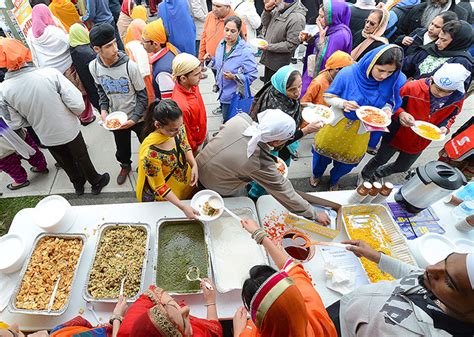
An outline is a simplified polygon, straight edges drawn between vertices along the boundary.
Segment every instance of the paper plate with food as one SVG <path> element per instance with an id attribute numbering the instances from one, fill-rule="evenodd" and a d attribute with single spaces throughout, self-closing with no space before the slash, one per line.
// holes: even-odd
<path id="1" fill-rule="evenodd" d="M 208 201 L 212 197 L 216 197 L 220 199 L 222 206 L 224 202 L 222 198 L 217 192 L 210 190 L 202 190 L 195 194 L 191 200 L 191 207 L 199 211 L 200 215 L 198 217 L 199 220 L 204 221 L 212 221 L 220 217 L 223 213 L 223 209 L 218 209 L 212 208 Z"/>
<path id="2" fill-rule="evenodd" d="M 411 128 L 416 134 L 426 139 L 433 141 L 442 141 L 446 138 L 445 134 L 441 132 L 440 128 L 435 125 L 428 122 L 422 121 L 415 121 L 415 123 Z"/>
<path id="3" fill-rule="evenodd" d="M 249 42 L 253 47 L 258 48 L 265 47 L 269 44 L 268 43 L 266 40 L 259 38 L 255 38 L 249 41 L 251 42 Z"/>
<path id="4" fill-rule="evenodd" d="M 120 128 L 127 120 L 128 118 L 125 112 L 117 111 L 108 115 L 102 125 L 104 128 L 110 131 L 116 130 Z"/>
<path id="5" fill-rule="evenodd" d="M 357 116 L 360 120 L 369 125 L 375 127 L 386 127 L 390 125 L 391 121 L 390 117 L 381 109 L 375 107 L 369 106 L 361 106 L 356 111 Z"/>
<path id="6" fill-rule="evenodd" d="M 321 121 L 326 124 L 331 123 L 335 117 L 334 113 L 331 108 L 323 105 L 315 104 L 306 104 L 307 106 L 303 109 L 302 114 L 303 119 L 308 123 L 316 122 Z"/>
<path id="7" fill-rule="evenodd" d="M 277 161 L 275 164 L 277 168 L 278 172 L 279 171 L 286 179 L 288 175 L 288 167 L 287 165 L 281 158 L 277 157 Z"/>

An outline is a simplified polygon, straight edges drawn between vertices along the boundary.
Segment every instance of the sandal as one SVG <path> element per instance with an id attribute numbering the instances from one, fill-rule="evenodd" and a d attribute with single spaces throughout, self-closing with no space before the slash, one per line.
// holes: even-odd
<path id="1" fill-rule="evenodd" d="M 19 185 L 13 185 L 13 183 L 11 183 L 6 186 L 9 190 L 13 190 L 11 191 L 17 190 L 30 185 L 30 181 L 28 180 L 25 181 L 25 182 Z"/>
<path id="2" fill-rule="evenodd" d="M 314 188 L 315 188 L 319 185 L 320 181 L 320 178 L 317 178 L 313 176 L 312 175 L 309 179 L 309 184 Z"/>
<path id="3" fill-rule="evenodd" d="M 339 189 L 339 185 L 338 184 L 330 186 L 329 191 L 338 191 Z"/>
<path id="4" fill-rule="evenodd" d="M 38 173 L 46 174 L 49 173 L 49 169 L 48 168 L 42 169 L 44 170 L 39 170 L 39 169 L 35 167 L 31 167 L 30 170 L 31 172 Z"/>

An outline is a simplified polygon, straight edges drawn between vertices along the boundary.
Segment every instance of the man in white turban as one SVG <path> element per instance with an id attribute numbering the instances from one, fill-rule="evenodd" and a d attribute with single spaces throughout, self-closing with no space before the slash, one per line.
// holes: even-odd
<path id="1" fill-rule="evenodd" d="M 395 281 L 384 281 L 360 287 L 340 300 L 339 319 L 340 317 L 341 336 L 401 336 L 405 337 L 418 336 L 474 336 L 474 253 L 465 254 L 451 253 L 444 259 L 433 265 L 427 266 L 425 270 L 413 265 L 406 264 L 396 259 L 374 250 L 366 242 L 359 240 L 352 240 L 343 242 L 351 245 L 347 248 L 360 257 L 364 257 L 377 264 L 378 268 L 394 277 Z M 328 312 L 332 312 L 334 308 L 329 307 Z M 338 320 L 330 314 L 334 321 Z"/>
<path id="2" fill-rule="evenodd" d="M 277 168 L 277 158 L 270 153 L 271 149 L 282 145 L 293 136 L 296 126 L 293 118 L 280 110 L 266 110 L 257 115 L 258 123 L 252 121 L 251 117 L 246 114 L 239 114 L 224 124 L 222 129 L 204 148 L 196 158 L 200 174 L 199 181 L 202 186 L 215 191 L 224 196 L 231 196 L 251 181 L 255 181 L 262 186 L 289 211 L 307 218 L 316 220 L 325 225 L 329 225 L 329 219 L 326 213 L 317 213 L 311 205 L 296 193 L 291 183 Z"/>

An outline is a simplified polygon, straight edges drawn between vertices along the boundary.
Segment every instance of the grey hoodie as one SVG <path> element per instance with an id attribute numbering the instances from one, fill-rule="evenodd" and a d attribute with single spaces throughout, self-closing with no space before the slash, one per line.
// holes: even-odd
<path id="1" fill-rule="evenodd" d="M 137 123 L 143 116 L 147 107 L 148 99 L 145 84 L 137 65 L 129 59 L 127 55 L 119 51 L 119 60 L 110 66 L 105 66 L 99 56 L 94 60 L 89 63 L 89 69 L 97 87 L 100 99 L 100 106 L 101 110 L 106 110 L 110 112 L 119 111 L 124 111 L 130 119 Z"/>

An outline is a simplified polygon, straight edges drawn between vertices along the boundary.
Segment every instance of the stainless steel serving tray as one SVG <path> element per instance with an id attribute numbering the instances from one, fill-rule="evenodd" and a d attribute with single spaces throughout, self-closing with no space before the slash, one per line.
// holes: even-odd
<path id="1" fill-rule="evenodd" d="M 93 269 L 94 263 L 96 259 L 99 247 L 102 237 L 109 229 L 116 227 L 139 227 L 144 229 L 146 233 L 145 252 L 143 261 L 140 285 L 140 289 L 138 293 L 134 296 L 130 298 L 127 298 L 127 302 L 133 302 L 137 300 L 140 295 L 144 290 L 145 279 L 147 262 L 148 260 L 148 254 L 150 242 L 150 226 L 145 223 L 119 223 L 105 223 L 101 225 L 100 224 L 98 238 L 94 249 L 94 253 L 93 257 L 91 261 L 83 291 L 83 297 L 85 301 L 90 302 L 115 303 L 117 302 L 117 298 L 96 298 L 91 295 L 88 290 L 88 286 L 90 279 L 91 273 Z"/>
<path id="2" fill-rule="evenodd" d="M 211 266 L 211 262 L 209 248 L 208 235 L 206 227 L 202 221 L 198 220 L 192 220 L 185 218 L 163 218 L 158 221 L 156 227 L 156 240 L 154 250 L 154 261 L 153 276 L 154 280 L 153 283 L 158 286 L 157 283 L 158 255 L 159 247 L 159 235 L 161 226 L 168 223 L 185 222 L 195 222 L 201 225 L 203 229 L 204 235 L 204 239 L 206 247 L 207 253 L 207 268 L 208 270 L 207 275 L 201 275 L 202 278 L 207 277 L 209 278 L 212 273 Z M 171 295 L 182 295 L 201 294 L 203 290 L 198 290 L 194 291 L 184 292 L 177 290 L 166 290 Z"/>
<path id="3" fill-rule="evenodd" d="M 34 315 L 59 316 L 63 314 L 67 309 L 71 298 L 71 294 L 74 289 L 74 284 L 82 257 L 86 243 L 86 237 L 84 234 L 74 233 L 63 234 L 47 233 L 42 233 L 37 236 L 34 242 L 31 250 L 27 258 L 27 262 L 24 264 L 22 269 L 20 273 L 19 281 L 15 288 L 13 294 L 10 299 L 8 309 L 11 313 L 16 313 Z M 80 239 L 82 242 L 82 249 L 78 259 L 76 267 L 71 282 L 71 288 L 65 305 L 59 310 L 51 310 L 49 313 L 47 309 L 43 310 L 32 310 L 17 308 L 16 305 L 16 299 L 20 290 L 24 277 L 30 263 L 33 254 L 39 241 L 45 237 L 54 237 L 66 239 Z"/>
<path id="4" fill-rule="evenodd" d="M 371 204 L 363 205 L 357 204 L 359 205 L 350 205 L 342 207 L 342 217 L 346 232 L 351 239 L 351 237 L 347 229 L 347 224 L 343 216 L 349 215 L 354 216 L 368 214 L 375 214 L 380 218 L 382 225 L 392 241 L 391 248 L 392 256 L 406 263 L 416 266 L 418 266 L 410 250 L 406 239 L 399 227 L 392 217 L 388 208 L 382 205 L 376 204 Z"/>

